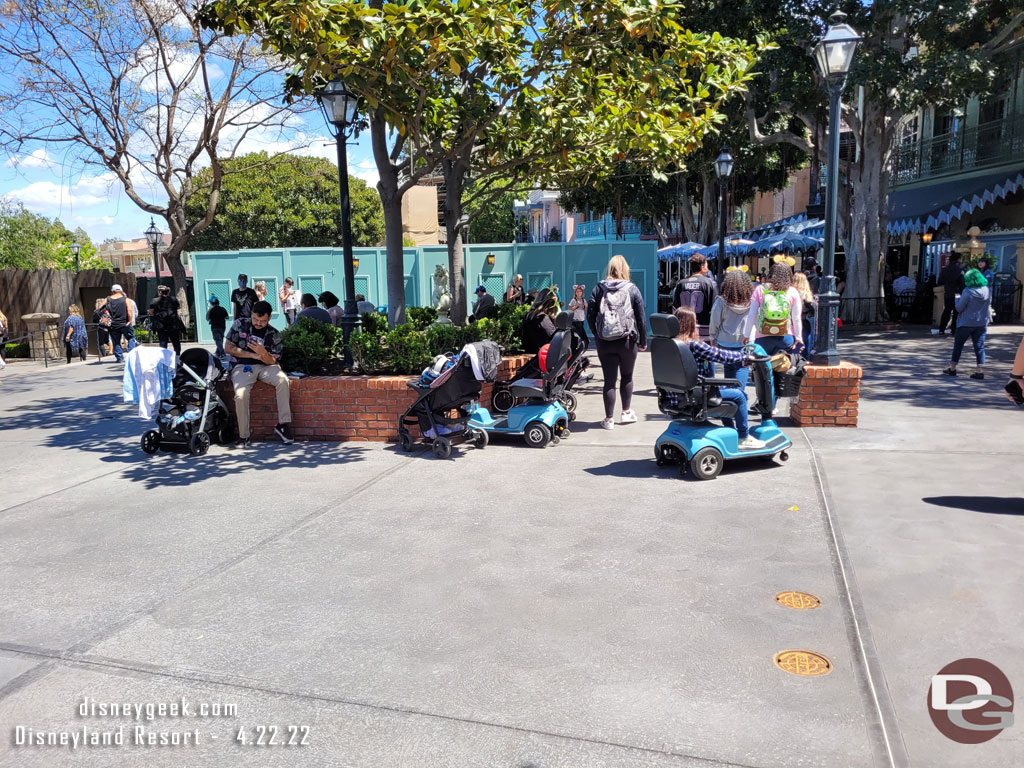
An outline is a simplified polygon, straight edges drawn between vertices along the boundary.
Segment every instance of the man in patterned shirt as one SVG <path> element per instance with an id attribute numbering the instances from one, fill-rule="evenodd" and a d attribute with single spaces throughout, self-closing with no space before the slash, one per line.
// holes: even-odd
<path id="1" fill-rule="evenodd" d="M 235 407 L 239 436 L 238 444 L 242 447 L 250 446 L 249 401 L 251 389 L 257 380 L 265 382 L 275 387 L 278 413 L 278 423 L 274 430 L 276 435 L 287 444 L 293 443 L 293 439 L 289 425 L 292 419 L 289 398 L 290 393 L 288 377 L 284 374 L 278 362 L 283 346 L 281 333 L 268 323 L 273 309 L 267 301 L 259 301 L 253 306 L 250 318 L 242 317 L 236 320 L 227 335 L 224 347 L 234 363 L 230 376 L 235 390 Z"/>

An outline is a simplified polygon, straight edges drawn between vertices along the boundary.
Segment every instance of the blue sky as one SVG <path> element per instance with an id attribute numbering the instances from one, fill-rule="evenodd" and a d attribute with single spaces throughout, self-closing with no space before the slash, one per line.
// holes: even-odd
<path id="1" fill-rule="evenodd" d="M 150 214 L 142 212 L 128 197 L 112 174 L 105 174 L 95 167 L 83 168 L 71 158 L 62 158 L 63 148 L 59 145 L 42 145 L 13 158 L 4 158 L 0 167 L 0 196 L 18 199 L 31 211 L 52 218 L 59 218 L 71 231 L 81 226 L 97 244 L 109 237 L 128 239 L 140 237 L 149 224 Z M 321 156 L 335 163 L 336 151 L 333 140 L 318 111 L 297 118 L 300 131 L 310 140 L 311 145 L 300 150 L 298 154 Z M 349 173 L 375 185 L 378 177 L 367 133 L 349 142 Z M 268 135 L 247 138 L 242 151 L 280 151 L 281 135 Z M 147 191 L 146 198 L 157 200 L 157 193 Z M 159 227 L 166 232 L 166 224 L 157 221 Z M 315 138 L 322 135 L 322 142 Z"/>

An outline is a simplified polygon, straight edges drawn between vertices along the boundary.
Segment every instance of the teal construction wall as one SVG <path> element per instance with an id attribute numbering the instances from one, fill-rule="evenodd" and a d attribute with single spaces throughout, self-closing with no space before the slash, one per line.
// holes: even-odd
<path id="1" fill-rule="evenodd" d="M 586 284 L 588 296 L 596 282 L 604 276 L 608 260 L 615 254 L 622 254 L 630 264 L 633 280 L 640 289 L 650 312 L 656 307 L 658 262 L 655 243 L 651 241 L 595 241 L 578 243 L 502 244 L 474 244 L 465 246 L 467 300 L 471 306 L 476 285 L 483 284 L 498 301 L 515 274 L 522 274 L 527 291 L 534 291 L 557 283 L 564 302 L 569 302 L 572 284 Z M 247 273 L 250 287 L 260 280 L 267 282 L 269 300 L 274 308 L 271 323 L 280 329 L 285 325 L 276 294 L 287 275 L 293 278 L 300 292 L 317 294 L 328 289 L 343 300 L 345 291 L 341 248 L 296 248 L 194 253 L 192 257 L 193 283 L 197 310 L 202 308 L 197 326 L 200 343 L 213 343 L 205 317 L 208 298 L 215 294 L 231 313 L 230 297 L 239 273 Z M 447 246 L 437 245 L 404 249 L 405 296 L 407 306 L 425 306 L 431 303 L 433 271 L 439 263 L 447 266 Z M 357 293 L 364 293 L 369 301 L 381 307 L 387 303 L 385 272 L 386 253 L 384 248 L 356 248 L 353 255 L 360 260 L 355 276 Z M 485 259 L 490 252 L 495 256 L 495 264 L 489 267 Z"/>

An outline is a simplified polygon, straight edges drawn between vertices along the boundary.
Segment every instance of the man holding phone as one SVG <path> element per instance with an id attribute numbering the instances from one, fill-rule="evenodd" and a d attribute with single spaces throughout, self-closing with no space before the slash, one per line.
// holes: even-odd
<path id="1" fill-rule="evenodd" d="M 250 392 L 256 381 L 262 381 L 275 387 L 279 420 L 274 433 L 286 444 L 292 443 L 293 439 L 289 425 L 291 421 L 289 381 L 278 363 L 283 345 L 280 332 L 269 324 L 272 307 L 267 301 L 260 301 L 253 305 L 251 317 L 242 317 L 236 320 L 227 335 L 224 346 L 234 365 L 231 371 L 231 379 L 235 392 L 235 407 L 240 447 L 250 446 L 249 404 Z"/>

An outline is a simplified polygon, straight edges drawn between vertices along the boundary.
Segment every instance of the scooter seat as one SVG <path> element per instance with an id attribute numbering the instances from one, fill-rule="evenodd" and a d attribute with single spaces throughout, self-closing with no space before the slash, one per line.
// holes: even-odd
<path id="1" fill-rule="evenodd" d="M 514 397 L 521 398 L 532 398 L 545 396 L 543 379 L 521 379 L 510 384 L 509 391 Z"/>

